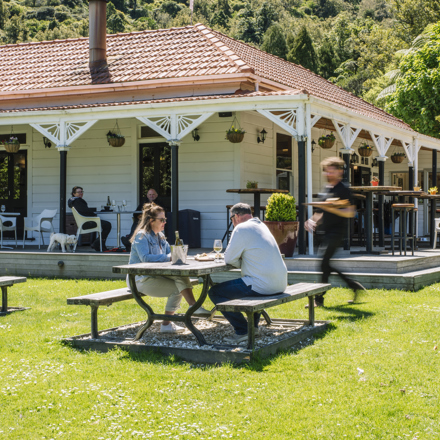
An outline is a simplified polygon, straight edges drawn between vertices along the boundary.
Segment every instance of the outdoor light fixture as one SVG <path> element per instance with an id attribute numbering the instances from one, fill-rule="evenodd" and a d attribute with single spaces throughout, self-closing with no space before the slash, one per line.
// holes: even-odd
<path id="1" fill-rule="evenodd" d="M 198 141 L 200 140 L 200 136 L 198 134 L 198 128 L 195 128 L 192 132 L 192 136 L 194 140 L 194 141 Z"/>
<path id="2" fill-rule="evenodd" d="M 44 137 L 43 136 L 43 141 L 46 149 L 47 148 L 51 148 L 52 145 L 48 138 Z"/>
<path id="3" fill-rule="evenodd" d="M 311 145 L 312 146 L 311 149 L 312 153 L 313 153 L 315 149 L 316 143 L 314 140 L 312 140 Z"/>
<path id="4" fill-rule="evenodd" d="M 257 142 L 260 143 L 260 142 L 263 143 L 265 142 L 267 133 L 264 128 L 263 129 L 260 133 L 261 137 L 259 135 L 257 138 Z"/>

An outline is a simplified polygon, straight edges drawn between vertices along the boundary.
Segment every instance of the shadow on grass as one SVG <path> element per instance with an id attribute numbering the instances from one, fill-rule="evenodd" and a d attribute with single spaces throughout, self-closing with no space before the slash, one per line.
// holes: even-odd
<path id="1" fill-rule="evenodd" d="M 335 315 L 335 319 L 340 320 L 356 321 L 358 320 L 370 318 L 376 314 L 374 313 L 365 311 L 354 308 L 349 305 L 339 305 L 332 307 L 325 307 L 324 311 L 332 311 L 340 313 L 336 317 Z M 362 303 L 357 303 L 355 304 L 359 305 Z"/>

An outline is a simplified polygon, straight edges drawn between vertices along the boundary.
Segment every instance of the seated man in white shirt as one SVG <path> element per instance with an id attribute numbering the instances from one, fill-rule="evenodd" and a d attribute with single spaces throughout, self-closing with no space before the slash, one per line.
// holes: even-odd
<path id="1" fill-rule="evenodd" d="M 262 297 L 283 292 L 287 286 L 287 270 L 274 237 L 266 226 L 257 218 L 252 218 L 251 207 L 244 203 L 238 203 L 231 208 L 231 218 L 234 228 L 229 244 L 225 252 L 225 262 L 241 269 L 241 278 L 217 284 L 211 288 L 208 294 L 214 304 L 236 299 L 242 299 L 248 297 Z M 225 342 L 236 344 L 247 340 L 247 321 L 241 313 L 229 312 L 223 312 L 224 317 L 233 325 L 235 333 L 232 337 L 225 338 Z M 260 316 L 256 314 L 254 324 L 257 329 Z"/>

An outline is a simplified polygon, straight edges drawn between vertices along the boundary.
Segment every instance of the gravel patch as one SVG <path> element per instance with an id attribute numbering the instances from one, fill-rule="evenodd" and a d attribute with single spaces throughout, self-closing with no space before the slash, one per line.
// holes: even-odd
<path id="1" fill-rule="evenodd" d="M 224 337 L 233 335 L 233 330 L 230 324 L 226 320 L 217 318 L 211 321 L 199 319 L 196 323 L 196 327 L 202 332 L 208 344 L 214 344 L 200 347 L 197 342 L 193 334 L 187 329 L 182 333 L 176 334 L 164 334 L 160 333 L 160 328 L 161 322 L 157 321 L 147 330 L 139 341 L 132 342 L 138 330 L 143 323 L 142 322 L 119 327 L 109 331 L 101 331 L 99 340 L 106 342 L 116 342 L 131 345 L 146 345 L 154 347 L 168 347 L 201 350 L 216 350 L 220 349 L 214 345 L 222 345 L 221 350 L 235 352 L 249 352 L 246 347 L 247 341 L 240 343 L 238 347 L 226 346 L 223 341 Z M 312 327 L 305 325 L 300 322 L 289 322 L 289 324 L 273 324 L 269 327 L 264 323 L 260 323 L 259 330 L 259 335 L 256 334 L 255 347 L 257 349 L 269 345 L 298 334 L 310 330 Z M 93 340 L 89 335 L 82 338 L 82 340 Z M 315 326 L 322 326 L 324 323 L 315 322 Z M 184 324 L 177 323 L 179 326 Z"/>

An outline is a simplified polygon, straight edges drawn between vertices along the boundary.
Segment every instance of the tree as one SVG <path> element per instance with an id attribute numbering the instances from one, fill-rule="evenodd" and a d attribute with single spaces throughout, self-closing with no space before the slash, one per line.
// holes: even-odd
<path id="1" fill-rule="evenodd" d="M 411 52 L 403 58 L 399 66 L 401 77 L 397 80 L 396 87 L 396 91 L 389 99 L 386 109 L 409 124 L 414 129 L 422 133 L 435 137 L 440 137 L 440 122 L 435 119 L 440 113 L 440 65 L 440 24 L 436 24 L 433 28 L 430 41 L 425 44 L 424 47 L 415 52 Z"/>
<path id="2" fill-rule="evenodd" d="M 8 43 L 14 44 L 18 42 L 22 41 L 23 27 L 24 29 L 22 18 L 21 16 L 14 16 L 5 24 L 5 31 Z"/>
<path id="3" fill-rule="evenodd" d="M 338 59 L 333 47 L 331 43 L 327 37 L 321 46 L 318 51 L 318 57 L 319 63 L 318 74 L 327 79 L 334 76 L 336 70 L 338 66 Z"/>
<path id="4" fill-rule="evenodd" d="M 128 23 L 124 14 L 120 11 L 116 11 L 114 14 L 110 15 L 107 19 L 107 29 L 108 27 L 110 33 L 114 34 L 117 33 L 121 33 L 125 31 L 125 27 Z"/>
<path id="5" fill-rule="evenodd" d="M 5 21 L 5 9 L 3 4 L 3 0 L 0 0 L 0 29 L 4 29 Z"/>
<path id="6" fill-rule="evenodd" d="M 314 49 L 312 40 L 305 26 L 303 26 L 293 41 L 293 45 L 287 56 L 287 60 L 294 63 L 298 64 L 316 73 L 318 65 L 316 53 Z"/>
<path id="7" fill-rule="evenodd" d="M 261 48 L 264 52 L 270 53 L 279 57 L 285 59 L 288 51 L 287 45 L 283 30 L 280 25 L 274 24 L 267 30 L 264 36 L 263 41 Z"/>

